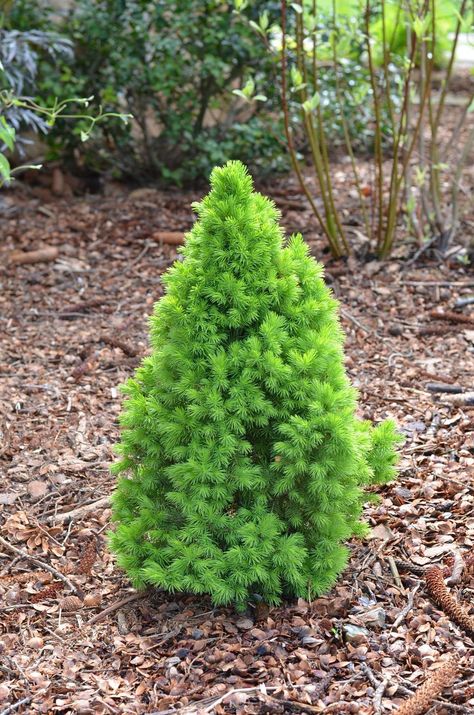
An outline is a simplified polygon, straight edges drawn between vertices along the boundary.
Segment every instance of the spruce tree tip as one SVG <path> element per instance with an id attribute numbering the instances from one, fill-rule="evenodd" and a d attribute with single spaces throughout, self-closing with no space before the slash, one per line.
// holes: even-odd
<path id="1" fill-rule="evenodd" d="M 253 188 L 253 180 L 246 167 L 240 160 L 230 160 L 223 166 L 214 168 L 211 174 L 210 181 L 212 191 L 221 198 L 235 196 L 241 199 L 246 199 L 252 194 Z"/>

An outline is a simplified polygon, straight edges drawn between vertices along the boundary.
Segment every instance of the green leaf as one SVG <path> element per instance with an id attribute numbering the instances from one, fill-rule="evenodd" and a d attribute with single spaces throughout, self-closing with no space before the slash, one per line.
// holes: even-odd
<path id="1" fill-rule="evenodd" d="M 251 20 L 249 20 L 248 23 L 251 28 L 259 34 L 265 36 L 265 32 L 262 29 L 259 24 Z"/>
<path id="2" fill-rule="evenodd" d="M 262 32 L 264 35 L 269 25 L 269 18 L 268 11 L 265 10 L 260 16 L 259 19 L 259 25 Z"/>
<path id="3" fill-rule="evenodd" d="M 319 106 L 320 102 L 320 96 L 317 92 L 308 100 L 307 100 L 302 104 L 304 112 L 307 114 L 309 114 L 315 110 Z"/>
<path id="4" fill-rule="evenodd" d="M 0 154 L 0 173 L 3 178 L 5 181 L 9 181 L 11 177 L 11 171 L 10 164 L 6 157 L 2 154 Z"/>
<path id="5" fill-rule="evenodd" d="M 249 78 L 246 83 L 242 89 L 242 91 L 246 98 L 249 99 L 251 98 L 254 92 L 255 88 L 255 83 L 253 79 Z"/>
<path id="6" fill-rule="evenodd" d="M 244 92 L 238 89 L 235 89 L 231 92 L 235 95 L 239 97 L 247 102 L 249 102 L 249 101 L 248 97 L 244 94 Z"/>
<path id="7" fill-rule="evenodd" d="M 32 170 L 39 170 L 41 169 L 43 165 L 41 164 L 27 164 L 19 166 L 11 170 L 11 175 L 31 169 Z"/>
<path id="8" fill-rule="evenodd" d="M 421 187 L 424 183 L 426 179 L 426 170 L 421 168 L 422 167 L 416 167 L 415 172 L 415 182 L 418 187 Z"/>
<path id="9" fill-rule="evenodd" d="M 84 142 L 88 141 L 89 137 L 90 139 L 90 135 L 88 132 L 84 131 L 81 130 L 80 135 L 81 141 Z"/>
<path id="10" fill-rule="evenodd" d="M 291 6 L 298 14 L 302 14 L 303 12 L 303 8 L 301 4 L 297 3 L 291 3 Z"/>
<path id="11" fill-rule="evenodd" d="M 0 141 L 4 142 L 10 151 L 13 151 L 14 147 L 15 139 L 15 129 L 7 124 L 5 117 L 0 117 Z"/>
<path id="12" fill-rule="evenodd" d="M 430 19 L 428 15 L 423 18 L 417 17 L 413 20 L 412 27 L 414 32 L 418 39 L 422 39 L 426 40 L 430 39 L 429 32 L 427 37 L 425 37 L 426 32 L 429 26 Z"/>
<path id="13" fill-rule="evenodd" d="M 299 89 L 302 87 L 303 83 L 303 78 L 302 74 L 298 68 L 292 65 L 290 74 L 292 83 L 294 89 Z"/>
<path id="14" fill-rule="evenodd" d="M 74 99 L 77 103 L 82 104 L 86 107 L 88 107 L 90 102 L 94 99 L 94 95 L 91 95 L 91 96 L 84 98 L 83 97 Z"/>

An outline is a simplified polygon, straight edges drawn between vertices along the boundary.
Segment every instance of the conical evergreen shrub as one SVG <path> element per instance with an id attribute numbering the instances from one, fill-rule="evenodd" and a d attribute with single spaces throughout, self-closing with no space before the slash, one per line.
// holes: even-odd
<path id="1" fill-rule="evenodd" d="M 349 383 L 343 365 L 343 337 L 337 317 L 337 304 L 322 279 L 322 268 L 308 254 L 307 248 L 299 234 L 285 243 L 273 202 L 253 191 L 252 181 L 241 162 L 231 162 L 211 174 L 212 191 L 195 209 L 199 217 L 182 250 L 184 260 L 175 264 L 164 278 L 167 294 L 157 302 L 151 320 L 151 352 L 125 387 L 127 398 L 122 416 L 121 458 L 114 470 L 122 475 L 113 499 L 113 516 L 117 523 L 110 545 L 137 588 L 150 584 L 170 590 L 210 594 L 214 603 L 243 605 L 255 593 L 270 603 L 278 603 L 283 595 L 314 596 L 328 590 L 347 561 L 347 549 L 341 542 L 366 532 L 360 520 L 365 486 L 389 481 L 394 475 L 396 431 L 390 421 L 375 427 L 356 418 L 356 393 Z"/>

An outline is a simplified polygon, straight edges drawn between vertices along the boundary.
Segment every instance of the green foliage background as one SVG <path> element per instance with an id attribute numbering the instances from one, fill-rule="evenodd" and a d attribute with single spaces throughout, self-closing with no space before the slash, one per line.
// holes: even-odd
<path id="1" fill-rule="evenodd" d="M 118 118 L 105 120 L 90 142 L 82 143 L 81 136 L 86 124 L 57 124 L 48 135 L 49 159 L 66 158 L 74 169 L 81 167 L 145 182 L 158 179 L 165 183 L 188 184 L 207 177 L 214 165 L 239 157 L 261 176 L 288 168 L 281 114 L 281 79 L 278 52 L 271 52 L 258 28 L 263 15 L 272 37 L 277 37 L 281 9 L 278 0 L 244 1 L 238 14 L 231 3 L 220 0 L 180 0 L 176 2 L 151 2 L 147 0 L 76 0 L 64 16 L 42 0 L 20 0 L 10 4 L 5 20 L 12 30 L 54 29 L 73 42 L 74 58 L 52 60 L 48 52 L 44 52 L 37 79 L 36 96 L 40 103 L 52 105 L 56 98 L 60 100 L 95 95 L 94 106 L 102 103 L 104 112 L 123 112 L 133 114 L 135 121 L 127 127 Z M 328 141 L 334 149 L 343 145 L 342 120 L 347 126 L 354 146 L 359 153 L 371 149 L 374 137 L 373 97 L 366 56 L 364 2 L 357 0 L 336 0 L 336 23 L 332 16 L 332 0 L 317 2 L 317 36 L 320 107 Z M 388 36 L 397 61 L 390 63 L 388 74 L 393 106 L 397 109 L 404 77 L 400 69 L 406 59 L 406 15 L 399 11 L 399 2 L 384 0 Z M 450 43 L 448 33 L 455 25 L 459 0 L 437 0 L 436 57 L 441 66 Z M 374 53 L 376 64 L 381 65 L 381 2 L 371 3 L 371 33 L 375 40 Z M 298 150 L 307 151 L 299 116 L 298 92 L 289 97 Z M 243 88 L 251 77 L 255 82 L 255 95 L 266 95 L 267 101 L 244 102 L 232 92 Z M 387 120 L 387 106 L 381 106 L 382 133 L 387 147 L 393 141 Z M 333 64 L 332 35 L 337 37 L 338 65 Z M 312 0 L 302 2 L 309 18 L 313 5 Z M 344 102 L 337 101 L 336 74 Z"/>

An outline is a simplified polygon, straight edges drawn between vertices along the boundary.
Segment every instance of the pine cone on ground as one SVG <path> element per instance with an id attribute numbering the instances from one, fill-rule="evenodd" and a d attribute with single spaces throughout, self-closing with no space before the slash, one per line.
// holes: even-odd
<path id="1" fill-rule="evenodd" d="M 460 605 L 449 591 L 444 582 L 443 573 L 440 568 L 434 566 L 427 569 L 425 575 L 425 580 L 428 592 L 434 601 L 445 613 L 450 619 L 461 627 L 470 635 L 474 635 L 474 618 Z"/>
<path id="2" fill-rule="evenodd" d="M 92 539 L 88 544 L 81 559 L 79 563 L 78 572 L 82 574 L 89 575 L 96 559 L 97 555 L 96 540 Z"/>
<path id="3" fill-rule="evenodd" d="M 83 603 L 79 596 L 71 595 L 64 598 L 60 601 L 60 606 L 63 611 L 75 611 L 80 609 L 83 607 Z"/>
<path id="4" fill-rule="evenodd" d="M 64 584 L 61 582 L 55 582 L 46 588 L 32 595 L 29 599 L 30 603 L 37 603 L 50 598 L 56 598 L 58 592 L 64 588 Z"/>
<path id="5" fill-rule="evenodd" d="M 458 662 L 458 656 L 453 655 L 420 686 L 415 694 L 402 704 L 402 706 L 396 711 L 396 715 L 423 715 L 432 705 L 434 700 L 441 694 L 443 690 L 451 685 L 456 678 Z"/>

